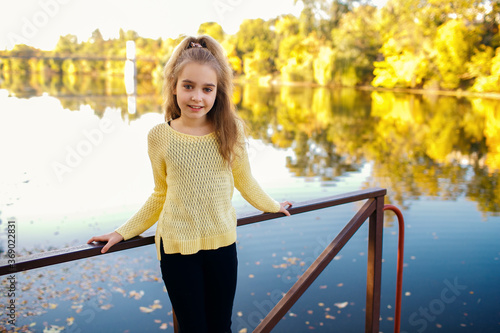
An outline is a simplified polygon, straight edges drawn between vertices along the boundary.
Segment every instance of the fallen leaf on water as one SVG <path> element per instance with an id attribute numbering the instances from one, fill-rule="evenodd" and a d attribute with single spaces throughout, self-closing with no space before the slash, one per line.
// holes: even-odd
<path id="1" fill-rule="evenodd" d="M 328 319 L 335 320 L 336 317 L 335 317 L 331 315 L 328 314 L 324 316 L 326 317 L 324 318 Z"/>
<path id="2" fill-rule="evenodd" d="M 140 309 L 140 311 L 145 313 L 149 313 L 154 311 L 155 310 L 147 307 L 145 307 L 141 306 Z"/>
<path id="3" fill-rule="evenodd" d="M 71 308 L 76 310 L 76 313 L 80 313 L 82 311 L 83 305 L 81 304 L 77 304 L 79 305 L 72 305 Z"/>
<path id="4" fill-rule="evenodd" d="M 153 304 L 148 307 L 141 306 L 139 310 L 145 313 L 149 313 L 152 312 L 157 309 L 161 309 L 162 307 L 161 303 L 160 305 L 160 300 L 155 300 Z"/>
<path id="5" fill-rule="evenodd" d="M 113 291 L 118 292 L 124 295 L 125 297 L 126 293 L 124 289 L 123 291 L 123 289 L 118 287 L 114 287 L 113 290 Z"/>
<path id="6" fill-rule="evenodd" d="M 64 326 L 50 325 L 52 326 L 44 328 L 43 333 L 58 333 L 64 330 Z"/>
<path id="7" fill-rule="evenodd" d="M 290 258 L 284 257 L 283 259 L 292 265 L 296 265 L 298 263 L 296 262 L 300 260 L 300 259 L 296 257 L 288 257 Z"/>
<path id="8" fill-rule="evenodd" d="M 104 310 L 108 310 L 114 306 L 111 304 L 103 304 L 105 305 L 101 305 L 100 308 Z"/>
<path id="9" fill-rule="evenodd" d="M 343 283 L 339 283 L 338 285 L 337 283 L 337 287 L 342 287 L 343 285 Z"/>
<path id="10" fill-rule="evenodd" d="M 317 304 L 319 305 L 317 306 L 323 307 L 324 305 L 325 304 L 321 302 Z"/>
<path id="11" fill-rule="evenodd" d="M 74 317 L 70 317 L 66 318 L 66 319 L 68 326 L 71 326 L 74 322 Z"/>
<path id="12" fill-rule="evenodd" d="M 253 274 L 249 274 L 249 278 L 254 278 L 254 275 Z"/>
<path id="13" fill-rule="evenodd" d="M 160 300 L 155 300 L 153 305 L 150 306 L 150 308 L 154 310 L 157 309 L 161 309 L 162 307 L 161 303 L 160 305 Z"/>
<path id="14" fill-rule="evenodd" d="M 137 300 L 141 299 L 144 294 L 144 291 L 140 290 L 142 291 L 137 292 L 134 290 L 133 290 L 129 292 L 129 297 L 132 298 L 132 297 Z"/>
<path id="15" fill-rule="evenodd" d="M 238 317 L 242 317 L 243 315 L 244 314 L 240 311 L 238 311 L 237 314 Z"/>
<path id="16" fill-rule="evenodd" d="M 289 316 L 293 317 L 297 317 L 297 314 L 293 313 L 291 313 L 290 311 Z"/>
<path id="17" fill-rule="evenodd" d="M 167 323 L 163 323 L 160 327 L 160 329 L 165 330 L 168 328 L 168 324 Z"/>
<path id="18" fill-rule="evenodd" d="M 239 331 L 238 333 L 247 333 L 247 328 L 244 328 L 240 330 Z"/>
<path id="19" fill-rule="evenodd" d="M 58 305 L 53 303 L 49 303 L 49 308 L 52 309 L 56 309 Z"/>
<path id="20" fill-rule="evenodd" d="M 344 302 L 334 303 L 334 306 L 338 307 L 340 309 L 345 308 L 348 304 L 347 300 L 346 302 Z"/>
<path id="21" fill-rule="evenodd" d="M 322 285 L 318 288 L 321 289 L 326 289 L 327 287 L 327 285 Z"/>

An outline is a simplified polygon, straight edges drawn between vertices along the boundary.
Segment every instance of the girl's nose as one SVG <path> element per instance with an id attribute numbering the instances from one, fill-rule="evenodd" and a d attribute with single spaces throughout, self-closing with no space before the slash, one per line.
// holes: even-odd
<path id="1" fill-rule="evenodd" d="M 201 95 L 200 97 L 200 93 L 197 92 L 193 94 L 191 99 L 196 102 L 198 102 L 202 100 Z"/>

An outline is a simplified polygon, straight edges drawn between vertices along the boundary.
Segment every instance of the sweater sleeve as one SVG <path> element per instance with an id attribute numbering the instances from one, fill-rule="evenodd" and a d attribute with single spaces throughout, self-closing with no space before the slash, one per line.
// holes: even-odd
<path id="1" fill-rule="evenodd" d="M 155 127 L 148 133 L 148 153 L 151 161 L 154 181 L 154 191 L 137 213 L 136 213 L 127 221 L 115 231 L 119 233 L 126 240 L 141 234 L 152 226 L 158 219 L 161 213 L 165 201 L 167 188 L 166 179 L 166 166 L 163 152 L 164 143 L 159 132 L 159 128 Z"/>
<path id="2" fill-rule="evenodd" d="M 278 212 L 281 208 L 279 203 L 268 195 L 260 186 L 251 173 L 251 169 L 250 165 L 242 128 L 240 128 L 240 137 L 238 149 L 237 148 L 233 164 L 233 174 L 235 186 L 241 194 L 243 198 L 251 204 L 255 208 L 264 212 Z"/>

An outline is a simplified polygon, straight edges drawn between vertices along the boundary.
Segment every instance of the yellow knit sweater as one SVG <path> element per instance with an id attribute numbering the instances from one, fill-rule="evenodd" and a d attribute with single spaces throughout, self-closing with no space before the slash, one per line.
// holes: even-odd
<path id="1" fill-rule="evenodd" d="M 167 122 L 152 127 L 148 135 L 148 152 L 152 165 L 154 181 L 154 191 L 138 212 L 116 230 L 126 240 L 142 233 L 158 221 L 155 237 L 158 259 L 160 259 L 160 239 L 162 239 L 165 253 L 193 254 L 202 249 L 214 249 L 231 244 L 236 241 L 236 213 L 231 201 L 235 186 L 246 200 L 256 208 L 265 212 L 278 212 L 281 205 L 263 191 L 252 175 L 247 153 L 244 144 L 236 152 L 232 168 L 228 167 L 219 153 L 218 146 L 214 133 L 202 136 L 195 136 L 182 133 L 171 128 Z M 244 141 L 243 132 L 240 128 L 240 142 Z"/>

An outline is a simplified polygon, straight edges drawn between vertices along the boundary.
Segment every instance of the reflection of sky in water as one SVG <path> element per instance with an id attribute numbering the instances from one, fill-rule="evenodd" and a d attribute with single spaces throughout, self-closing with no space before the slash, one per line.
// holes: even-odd
<path id="1" fill-rule="evenodd" d="M 1 207 L 3 219 L 15 217 L 18 222 L 20 246 L 29 248 L 34 245 L 38 247 L 59 246 L 81 242 L 92 235 L 110 230 L 121 224 L 138 209 L 151 193 L 153 186 L 150 162 L 147 153 L 147 133 L 154 125 L 163 121 L 163 116 L 152 112 L 130 122 L 122 119 L 121 110 L 107 108 L 101 120 L 89 106 L 83 105 L 76 111 L 64 109 L 56 98 L 45 96 L 22 99 L 10 97 L 2 90 L 0 97 L 0 141 L 2 145 L 2 171 L 0 175 L 0 182 L 2 189 Z M 295 155 L 292 150 L 277 149 L 268 144 L 250 138 L 248 148 L 254 175 L 262 186 L 277 200 L 305 201 L 315 197 L 326 196 L 331 189 L 322 186 L 318 180 L 294 177 L 286 167 L 286 157 Z M 240 213 L 254 209 L 235 190 L 234 203 Z M 358 189 L 364 177 L 348 177 L 337 185 Z"/>

